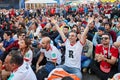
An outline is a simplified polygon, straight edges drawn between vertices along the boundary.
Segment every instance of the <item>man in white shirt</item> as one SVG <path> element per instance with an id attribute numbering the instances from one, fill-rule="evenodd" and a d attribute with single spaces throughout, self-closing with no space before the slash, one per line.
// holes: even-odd
<path id="1" fill-rule="evenodd" d="M 40 56 L 38 60 L 36 65 L 37 73 L 37 78 L 38 80 L 42 80 L 46 77 L 47 77 L 50 72 L 55 68 L 56 64 L 60 64 L 61 62 L 61 53 L 59 51 L 54 45 L 50 44 L 51 40 L 49 37 L 43 37 L 41 41 L 42 50 L 41 48 L 40 53 L 41 51 Z M 46 65 L 39 70 L 38 70 L 40 66 L 39 65 L 42 60 L 43 60 L 44 56 L 46 57 L 47 61 Z"/>
<path id="2" fill-rule="evenodd" d="M 89 18 L 88 21 L 89 21 L 84 31 L 81 36 L 81 37 L 82 38 L 78 37 L 77 38 L 77 33 L 74 31 L 72 31 L 69 33 L 68 40 L 64 34 L 59 28 L 58 24 L 55 24 L 58 22 L 52 18 L 51 20 L 53 24 L 54 23 L 56 27 L 56 28 L 60 34 L 62 38 L 65 43 L 66 50 L 65 53 L 65 61 L 64 65 L 58 66 L 61 67 L 66 71 L 69 73 L 75 74 L 76 75 L 81 79 L 82 79 L 81 68 L 81 56 L 83 45 L 85 44 L 86 40 L 86 34 L 88 33 L 89 27 L 89 25 L 92 21 L 93 23 L 93 18 Z M 79 38 L 78 42 L 77 40 Z"/>
<path id="3" fill-rule="evenodd" d="M 19 51 L 11 51 L 7 56 L 4 63 L 5 69 L 6 71 L 10 71 L 11 73 L 9 78 L 7 79 L 10 80 L 37 80 L 36 76 L 32 69 L 28 63 L 24 62 L 23 57 Z"/>

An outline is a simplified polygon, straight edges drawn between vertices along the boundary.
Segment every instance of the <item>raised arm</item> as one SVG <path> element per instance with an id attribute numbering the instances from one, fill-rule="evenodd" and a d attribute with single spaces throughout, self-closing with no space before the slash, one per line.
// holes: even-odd
<path id="1" fill-rule="evenodd" d="M 54 25 L 55 23 L 55 26 L 57 30 L 61 36 L 63 41 L 65 41 L 67 39 L 63 32 L 61 31 L 58 25 L 56 20 L 52 18 L 51 17 L 51 21 Z"/>
<path id="2" fill-rule="evenodd" d="M 92 23 L 94 19 L 93 17 L 89 17 L 88 19 L 88 23 L 84 31 L 81 36 L 80 40 L 82 44 L 85 44 L 86 40 L 86 36 L 89 30 L 89 26 L 91 22 Z"/>

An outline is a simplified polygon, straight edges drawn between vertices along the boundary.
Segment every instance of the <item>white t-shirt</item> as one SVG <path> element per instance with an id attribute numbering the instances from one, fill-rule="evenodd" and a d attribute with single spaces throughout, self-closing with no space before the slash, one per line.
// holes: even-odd
<path id="1" fill-rule="evenodd" d="M 13 74 L 12 72 L 9 78 L 7 79 L 10 80 L 37 80 L 36 76 L 32 69 L 28 63 L 24 62 L 17 70 L 18 71 L 14 71 Z"/>
<path id="2" fill-rule="evenodd" d="M 54 45 L 50 44 L 50 48 L 47 52 L 45 49 L 41 49 L 41 52 L 43 52 L 48 62 L 49 61 L 53 61 L 51 60 L 57 59 L 57 63 L 60 64 L 61 62 L 61 56 L 62 54 L 60 52 Z"/>
<path id="3" fill-rule="evenodd" d="M 64 65 L 68 66 L 69 67 L 73 67 L 82 69 L 81 68 L 80 65 L 81 67 L 81 56 L 83 45 L 79 42 L 81 41 L 77 41 L 76 44 L 72 45 L 74 46 L 70 45 L 70 41 L 67 39 L 65 42 L 66 51 L 65 54 L 65 61 Z"/>
<path id="4" fill-rule="evenodd" d="M 31 49 L 29 49 L 24 56 L 24 61 L 29 63 L 31 65 L 33 57 L 33 53 Z"/>

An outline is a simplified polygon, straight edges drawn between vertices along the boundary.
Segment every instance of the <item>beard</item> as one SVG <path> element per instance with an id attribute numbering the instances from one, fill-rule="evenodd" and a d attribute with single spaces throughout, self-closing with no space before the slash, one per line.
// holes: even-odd
<path id="1" fill-rule="evenodd" d="M 110 44 L 108 43 L 103 43 L 103 45 L 107 46 L 108 45 Z"/>

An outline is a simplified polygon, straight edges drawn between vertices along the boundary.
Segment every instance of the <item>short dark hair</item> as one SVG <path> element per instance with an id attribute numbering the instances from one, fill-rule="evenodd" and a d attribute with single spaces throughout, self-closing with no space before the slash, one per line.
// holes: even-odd
<path id="1" fill-rule="evenodd" d="M 21 30 L 17 32 L 17 36 L 19 36 L 24 33 L 25 34 L 27 33 L 25 31 L 21 31 Z"/>
<path id="2" fill-rule="evenodd" d="M 108 35 L 110 39 L 110 37 L 111 35 L 107 32 L 106 32 L 101 35 Z"/>
<path id="3" fill-rule="evenodd" d="M 12 36 L 12 32 L 10 31 L 6 31 L 3 33 L 6 33 L 8 37 L 9 35 L 11 37 Z"/>
<path id="4" fill-rule="evenodd" d="M 18 24 L 21 25 L 25 30 L 25 23 L 21 22 Z"/>
<path id="5" fill-rule="evenodd" d="M 108 23 L 104 23 L 104 27 L 105 25 L 109 25 L 111 28 L 112 23 L 111 25 L 111 22 L 106 22 Z"/>
<path id="6" fill-rule="evenodd" d="M 69 27 L 67 26 L 62 27 L 65 28 L 69 29 Z"/>
<path id="7" fill-rule="evenodd" d="M 23 61 L 23 56 L 22 56 L 20 51 L 16 50 L 11 50 L 13 51 L 9 52 L 8 56 L 11 56 L 10 63 L 13 63 L 18 65 L 18 66 L 22 65 L 24 60 Z"/>
<path id="8" fill-rule="evenodd" d="M 75 33 L 77 38 L 77 32 L 74 30 L 72 30 L 68 33 L 70 34 L 71 33 Z"/>
<path id="9" fill-rule="evenodd" d="M 47 31 L 42 30 L 41 32 L 40 30 L 41 36 L 42 37 L 48 37 L 49 35 Z"/>

